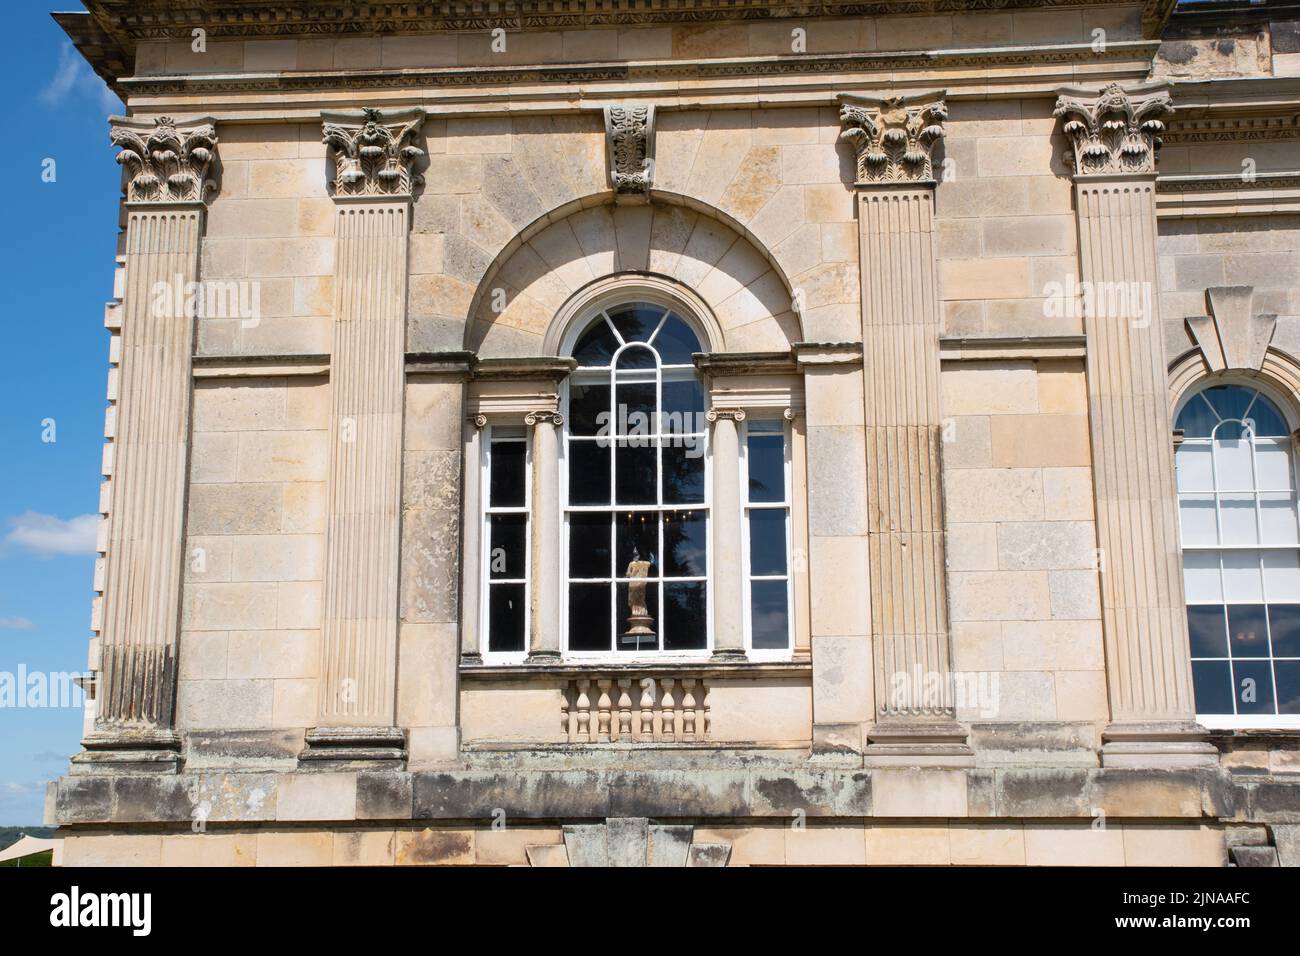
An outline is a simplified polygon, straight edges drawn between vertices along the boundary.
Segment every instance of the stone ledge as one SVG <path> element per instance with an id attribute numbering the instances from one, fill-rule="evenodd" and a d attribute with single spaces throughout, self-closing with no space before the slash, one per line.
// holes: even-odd
<path id="1" fill-rule="evenodd" d="M 462 678 L 471 681 L 515 680 L 522 678 L 539 677 L 571 678 L 595 675 L 626 676 L 678 676 L 768 679 L 769 678 L 811 676 L 812 662 L 795 661 L 785 662 L 722 662 L 711 660 L 693 661 L 615 662 L 566 662 L 554 664 L 518 664 L 504 665 L 462 664 L 458 670 Z"/>

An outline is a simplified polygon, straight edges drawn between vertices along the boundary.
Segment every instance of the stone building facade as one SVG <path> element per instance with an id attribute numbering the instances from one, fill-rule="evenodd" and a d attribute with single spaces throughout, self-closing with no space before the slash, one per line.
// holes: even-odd
<path id="1" fill-rule="evenodd" d="M 1272 3 L 1072 2 L 819 2 L 807 14 L 759 2 L 371 4 L 363 21 L 337 3 L 87 0 L 88 13 L 56 15 L 85 57 L 122 94 L 131 116 L 110 121 L 124 185 L 116 290 L 105 314 L 110 362 L 101 548 L 90 655 L 95 697 L 82 748 L 48 797 L 71 864 L 1277 864 L 1300 863 L 1300 552 L 1294 443 L 1300 412 L 1300 28 Z"/>

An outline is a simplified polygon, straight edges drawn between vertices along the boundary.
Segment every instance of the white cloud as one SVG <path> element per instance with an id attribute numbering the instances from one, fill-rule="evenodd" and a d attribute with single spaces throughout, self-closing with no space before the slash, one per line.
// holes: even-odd
<path id="1" fill-rule="evenodd" d="M 23 617 L 8 617 L 4 618 L 0 618 L 0 630 L 30 630 L 34 629 L 34 625 L 32 621 Z"/>
<path id="2" fill-rule="evenodd" d="M 40 556 L 93 554 L 96 550 L 96 536 L 100 517 L 93 514 L 80 515 L 66 520 L 54 516 L 29 511 L 9 521 L 13 529 L 4 538 L 4 544 L 16 546 Z"/>
<path id="3" fill-rule="evenodd" d="M 121 102 L 108 86 L 89 66 L 70 42 L 65 42 L 60 50 L 59 59 L 53 76 L 39 95 L 39 99 L 44 105 L 52 107 L 60 104 L 72 93 L 94 97 L 104 112 L 118 112 L 121 108 Z"/>

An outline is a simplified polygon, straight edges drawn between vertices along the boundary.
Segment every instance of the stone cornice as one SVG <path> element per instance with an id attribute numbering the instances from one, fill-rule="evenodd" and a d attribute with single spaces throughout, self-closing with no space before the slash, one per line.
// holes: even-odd
<path id="1" fill-rule="evenodd" d="M 1054 114 L 1063 119 L 1063 132 L 1071 139 L 1073 161 L 1078 175 L 1154 172 L 1166 119 L 1174 113 L 1168 85 L 1163 83 L 1140 84 L 1127 88 L 1113 82 L 1100 91 L 1077 87 L 1062 87 Z"/>
<path id="2" fill-rule="evenodd" d="M 148 123 L 122 117 L 112 117 L 110 135 L 111 144 L 121 148 L 115 159 L 126 170 L 124 190 L 127 201 L 134 203 L 201 203 L 215 187 L 207 175 L 215 155 L 217 140 L 215 127 L 210 118 L 192 119 L 178 124 L 169 117 L 160 117 Z"/>
<path id="3" fill-rule="evenodd" d="M 367 108 L 358 111 L 338 112 L 323 112 L 323 142 L 329 147 L 335 164 L 332 184 L 334 197 L 409 197 L 424 180 L 415 169 L 416 162 L 424 156 L 424 151 L 413 145 L 425 118 L 424 110 L 418 108 L 386 113 Z"/>
<path id="4" fill-rule="evenodd" d="M 1248 178 L 1238 174 L 1209 174 L 1162 176 L 1157 179 L 1157 193 L 1244 191 L 1269 190 L 1279 188 L 1295 189 L 1300 186 L 1300 171 L 1257 173 Z"/>
<path id="5" fill-rule="evenodd" d="M 839 138 L 852 146 L 856 155 L 856 180 L 858 185 L 894 184 L 925 184 L 934 182 L 933 151 L 944 135 L 942 123 L 948 115 L 942 93 L 924 93 L 904 96 L 841 96 L 840 120 L 842 128 Z"/>
<path id="6" fill-rule="evenodd" d="M 791 351 L 774 351 L 770 352 L 724 352 L 698 353 L 693 356 L 694 365 L 700 372 L 713 376 L 735 376 L 793 374 L 799 369 Z"/>
<path id="7" fill-rule="evenodd" d="M 501 358 L 480 359 L 475 361 L 473 371 L 473 378 L 477 380 L 494 380 L 498 381 L 533 380 L 553 382 L 558 383 L 568 376 L 578 365 L 573 358 L 539 357 Z"/>

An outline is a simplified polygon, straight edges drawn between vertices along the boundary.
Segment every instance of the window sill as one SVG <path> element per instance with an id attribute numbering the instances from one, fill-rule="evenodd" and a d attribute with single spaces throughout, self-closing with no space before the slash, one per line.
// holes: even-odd
<path id="1" fill-rule="evenodd" d="M 514 680 L 531 677 L 578 677 L 595 674 L 615 676 L 687 676 L 707 678 L 773 678 L 811 676 L 812 661 L 755 661 L 719 662 L 708 660 L 681 660 L 643 661 L 634 662 L 612 661 L 568 661 L 552 664 L 462 664 L 459 668 L 460 677 L 469 680 Z"/>

